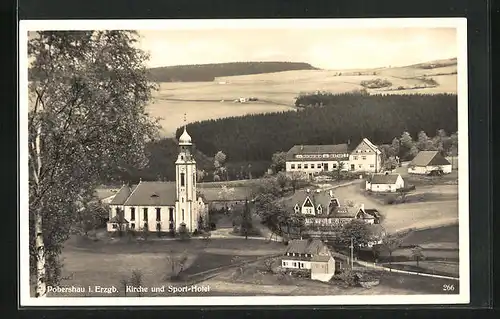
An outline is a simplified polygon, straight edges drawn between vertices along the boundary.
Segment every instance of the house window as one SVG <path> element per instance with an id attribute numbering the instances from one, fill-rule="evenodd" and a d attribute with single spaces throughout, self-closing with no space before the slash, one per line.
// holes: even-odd
<path id="1" fill-rule="evenodd" d="M 333 164 L 332 166 L 334 170 L 335 169 L 337 168 L 337 164 Z"/>
<path id="2" fill-rule="evenodd" d="M 378 188 L 379 188 L 379 185 L 375 186 Z"/>
<path id="3" fill-rule="evenodd" d="M 358 156 L 354 156 L 353 158 L 354 160 L 358 160 Z"/>
<path id="4" fill-rule="evenodd" d="M 362 156 L 362 160 L 366 160 L 366 156 Z"/>
<path id="5" fill-rule="evenodd" d="M 295 262 L 293 262 L 293 267 L 297 267 L 297 263 Z"/>
<path id="6" fill-rule="evenodd" d="M 112 227 L 113 229 L 117 229 L 117 224 L 113 224 Z"/>
<path id="7" fill-rule="evenodd" d="M 304 169 L 308 169 L 308 164 L 304 164 Z"/>
<path id="8" fill-rule="evenodd" d="M 173 208 L 169 208 L 169 221 L 173 221 L 174 219 L 174 210 Z"/>
<path id="9" fill-rule="evenodd" d="M 357 166 L 360 168 L 363 166 L 360 164 Z"/>
<path id="10" fill-rule="evenodd" d="M 295 169 L 295 164 L 291 164 L 291 169 Z"/>
<path id="11" fill-rule="evenodd" d="M 297 168 L 300 169 L 302 168 L 302 165 L 301 164 L 297 164 Z"/>
<path id="12" fill-rule="evenodd" d="M 311 164 L 311 169 L 314 169 L 315 168 L 315 164 Z"/>
<path id="13" fill-rule="evenodd" d="M 161 208 L 156 208 L 156 221 L 161 221 Z"/>
<path id="14" fill-rule="evenodd" d="M 135 229 L 135 223 L 131 223 L 131 227 L 130 225 L 131 229 Z"/>
<path id="15" fill-rule="evenodd" d="M 148 220 L 148 208 L 143 208 L 143 214 L 144 218 L 142 219 L 147 220 Z"/>
<path id="16" fill-rule="evenodd" d="M 374 166 L 374 164 L 370 164 L 370 168 L 373 168 Z"/>
<path id="17" fill-rule="evenodd" d="M 282 264 L 282 266 L 286 266 L 287 264 L 287 262 L 283 261 Z"/>
<path id="18" fill-rule="evenodd" d="M 185 186 L 185 173 L 181 173 L 180 175 L 181 179 L 181 187 Z"/>
<path id="19" fill-rule="evenodd" d="M 131 221 L 135 220 L 135 207 L 131 207 L 130 209 L 131 215 Z"/>

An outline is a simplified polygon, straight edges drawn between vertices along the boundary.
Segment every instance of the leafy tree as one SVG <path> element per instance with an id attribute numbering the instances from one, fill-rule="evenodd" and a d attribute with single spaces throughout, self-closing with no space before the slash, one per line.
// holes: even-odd
<path id="1" fill-rule="evenodd" d="M 197 175 L 196 173 L 197 181 L 198 182 L 204 181 L 203 180 L 205 176 L 205 171 L 203 170 L 197 170 Z"/>
<path id="2" fill-rule="evenodd" d="M 400 149 L 400 140 L 396 137 L 392 140 L 390 148 L 391 150 L 391 154 L 394 154 L 394 156 L 401 156 Z"/>
<path id="3" fill-rule="evenodd" d="M 407 233 L 393 234 L 384 236 L 382 240 L 381 248 L 389 253 L 389 262 L 391 265 L 392 261 L 392 255 L 394 251 L 398 250 L 401 246 L 404 240 L 409 234 L 409 232 L 405 232 Z"/>
<path id="4" fill-rule="evenodd" d="M 412 260 L 413 258 L 416 262 L 416 266 L 419 267 L 419 261 L 423 259 L 424 257 L 423 251 L 421 247 L 419 246 L 412 248 L 411 252 Z"/>
<path id="5" fill-rule="evenodd" d="M 338 240 L 340 243 L 347 246 L 351 244 L 351 238 L 354 248 L 355 252 L 359 251 L 359 247 L 365 246 L 369 244 L 372 238 L 372 234 L 369 228 L 368 224 L 361 220 L 353 219 L 353 220 L 344 225 L 344 226 L 340 232 Z"/>
<path id="6" fill-rule="evenodd" d="M 227 157 L 222 151 L 219 151 L 215 154 L 214 159 L 214 164 L 216 171 L 220 172 L 220 176 L 225 176 L 226 178 L 224 179 L 228 180 L 227 175 L 227 170 L 225 166 L 226 161 Z"/>
<path id="7" fill-rule="evenodd" d="M 241 230 L 245 237 L 245 239 L 248 239 L 248 235 L 249 233 L 252 228 L 252 218 L 248 200 L 247 201 L 246 199 L 245 204 L 243 211 L 241 226 Z"/>
<path id="8" fill-rule="evenodd" d="M 280 151 L 281 152 L 277 152 L 272 155 L 272 168 L 275 173 L 283 171 L 286 169 L 286 154 L 288 153 L 284 152 Z"/>
<path id="9" fill-rule="evenodd" d="M 433 149 L 433 145 L 432 141 L 423 130 L 418 133 L 418 139 L 416 145 L 419 151 L 424 151 L 431 150 Z"/>
<path id="10" fill-rule="evenodd" d="M 405 132 L 402 133 L 400 140 L 400 153 L 402 158 L 405 159 L 410 159 L 413 157 L 412 154 L 415 150 L 415 145 L 410 133 L 409 133 L 405 131 Z"/>
<path id="11" fill-rule="evenodd" d="M 29 104 L 28 124 L 30 244 L 30 271 L 36 278 L 36 297 L 45 297 L 47 284 L 59 284 L 60 264 L 58 258 L 64 241 L 68 238 L 70 229 L 77 217 L 75 205 L 83 193 L 93 190 L 100 180 L 111 179 L 112 174 L 125 171 L 132 167 L 141 167 L 145 164 L 144 147 L 147 141 L 157 136 L 158 126 L 145 112 L 145 106 L 150 99 L 153 86 L 148 82 L 145 64 L 148 56 L 135 46 L 137 33 L 130 31 L 46 31 L 34 33 L 28 42 L 29 68 Z"/>
<path id="12" fill-rule="evenodd" d="M 279 172 L 276 176 L 276 181 L 280 188 L 283 194 L 287 186 L 290 181 L 290 178 L 283 172 Z"/>

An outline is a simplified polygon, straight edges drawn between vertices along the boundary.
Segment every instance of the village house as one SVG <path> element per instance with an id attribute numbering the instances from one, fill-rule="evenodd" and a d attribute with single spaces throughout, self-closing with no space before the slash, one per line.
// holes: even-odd
<path id="1" fill-rule="evenodd" d="M 179 140 L 180 149 L 176 163 L 176 182 L 151 182 L 141 181 L 135 186 L 124 185 L 110 202 L 110 214 L 107 228 L 109 232 L 115 232 L 119 230 L 125 230 L 171 232 L 176 232 L 180 229 L 184 229 L 188 232 L 193 232 L 198 229 L 199 221 L 207 222 L 207 209 L 203 199 L 197 195 L 196 164 L 191 152 L 192 144 L 191 139 L 184 126 L 184 131 Z"/>
<path id="2" fill-rule="evenodd" d="M 437 172 L 442 171 L 442 173 L 447 174 L 451 173 L 452 169 L 452 164 L 437 151 L 420 151 L 415 157 L 408 165 L 408 173 L 413 174 L 427 175 L 433 172 Z"/>
<path id="3" fill-rule="evenodd" d="M 374 174 L 368 177 L 365 188 L 366 190 L 374 192 L 395 192 L 403 188 L 404 188 L 404 181 L 400 174 L 383 173 L 385 174 Z"/>
<path id="4" fill-rule="evenodd" d="M 356 148 L 350 153 L 349 158 L 349 170 L 357 172 L 379 172 L 382 167 L 382 152 L 372 143 L 365 137 Z"/>
<path id="5" fill-rule="evenodd" d="M 281 264 L 282 268 L 288 270 L 309 270 L 311 275 L 311 279 L 327 282 L 332 278 L 335 273 L 336 265 L 335 260 L 329 249 L 321 240 L 315 239 L 309 239 L 305 240 L 294 240 L 290 241 L 285 251 Z"/>
<path id="6" fill-rule="evenodd" d="M 286 153 L 286 172 L 289 173 L 299 172 L 311 177 L 322 172 L 329 172 L 337 170 L 357 172 L 380 172 L 382 165 L 382 152 L 372 143 L 368 139 L 364 138 L 353 150 L 349 150 L 349 144 L 323 145 L 295 145 Z"/>
<path id="7" fill-rule="evenodd" d="M 371 224 L 378 224 L 380 219 L 378 211 L 374 209 L 366 209 L 362 203 L 359 207 L 354 207 L 342 206 L 338 198 L 334 196 L 333 191 L 323 191 L 319 190 L 312 190 L 298 191 L 290 198 L 284 201 L 285 207 L 297 214 L 303 214 L 305 218 L 305 225 L 310 227 L 319 226 L 336 226 L 345 224 L 354 219 L 359 219 Z"/>

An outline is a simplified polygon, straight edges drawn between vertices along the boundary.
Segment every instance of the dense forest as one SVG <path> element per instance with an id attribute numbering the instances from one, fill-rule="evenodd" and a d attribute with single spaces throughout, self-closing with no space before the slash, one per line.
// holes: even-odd
<path id="1" fill-rule="evenodd" d="M 159 82 L 197 82 L 212 81 L 217 77 L 256 74 L 277 72 L 295 70 L 314 70 L 315 68 L 309 64 L 305 63 L 287 62 L 235 62 L 233 63 L 207 64 L 197 65 L 186 65 L 151 68 L 149 76 L 152 81 Z"/>
<path id="2" fill-rule="evenodd" d="M 286 151 L 296 144 L 337 144 L 350 142 L 354 147 L 364 136 L 376 144 L 390 144 L 394 138 L 400 136 L 402 132 L 409 132 L 414 138 L 421 130 L 433 137 L 439 128 L 447 132 L 457 132 L 457 96 L 449 94 L 427 95 L 370 95 L 363 93 L 323 94 L 305 95 L 297 97 L 297 103 L 305 104 L 322 105 L 322 107 L 311 107 L 296 111 L 251 115 L 198 122 L 189 124 L 188 129 L 199 150 L 205 154 L 214 154 L 221 149 L 230 161 L 239 162 L 271 160 L 272 154 L 278 151 Z M 176 133 L 177 138 L 182 133 L 180 128 Z"/>

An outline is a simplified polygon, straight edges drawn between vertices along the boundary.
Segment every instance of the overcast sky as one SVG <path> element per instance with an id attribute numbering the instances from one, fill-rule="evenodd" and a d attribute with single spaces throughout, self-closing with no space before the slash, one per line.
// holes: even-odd
<path id="1" fill-rule="evenodd" d="M 327 69 L 374 68 L 376 67 L 406 65 L 438 59 L 457 57 L 457 49 L 456 28 L 401 28 L 379 29 L 347 29 L 333 28 L 331 29 L 305 29 L 301 30 L 279 29 L 258 30 L 246 29 L 231 30 L 227 29 L 207 30 L 194 30 L 140 31 L 141 38 L 140 47 L 151 54 L 150 67 L 193 64 L 257 61 L 278 61 L 305 62 L 317 67 Z"/>

